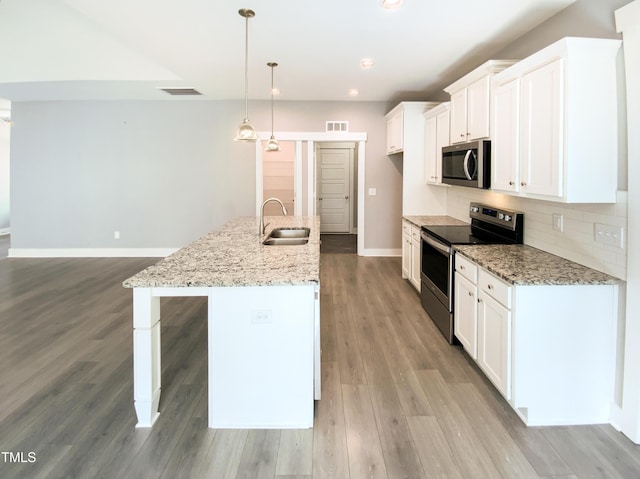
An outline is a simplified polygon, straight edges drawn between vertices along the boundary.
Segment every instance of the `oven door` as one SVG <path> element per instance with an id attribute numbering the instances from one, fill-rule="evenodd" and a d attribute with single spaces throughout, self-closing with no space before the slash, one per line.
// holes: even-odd
<path id="1" fill-rule="evenodd" d="M 452 310 L 452 276 L 453 252 L 452 248 L 427 233 L 423 231 L 421 238 L 421 279 L 436 297 L 449 312 Z"/>

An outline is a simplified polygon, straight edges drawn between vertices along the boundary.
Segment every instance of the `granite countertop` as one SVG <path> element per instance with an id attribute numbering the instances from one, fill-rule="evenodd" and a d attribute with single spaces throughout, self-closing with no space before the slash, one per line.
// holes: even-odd
<path id="1" fill-rule="evenodd" d="M 618 284 L 621 280 L 601 272 L 527 245 L 455 245 L 453 249 L 507 282 L 516 285 L 589 285 Z"/>
<path id="2" fill-rule="evenodd" d="M 403 216 L 404 219 L 415 225 L 419 227 L 423 226 L 437 226 L 441 225 L 445 226 L 452 225 L 465 225 L 470 224 L 465 222 L 449 216 L 439 215 L 424 216 L 416 215 L 410 215 L 408 216 Z"/>
<path id="3" fill-rule="evenodd" d="M 288 246 L 266 246 L 261 243 L 265 236 L 258 235 L 259 217 L 239 217 L 223 225 L 219 230 L 213 231 L 124 281 L 123 286 L 127 288 L 144 287 L 192 287 L 305 285 L 319 282 L 320 244 L 320 217 L 267 216 L 264 220 L 267 225 L 266 236 L 275 227 L 309 227 L 311 231 L 308 243 L 304 245 Z"/>

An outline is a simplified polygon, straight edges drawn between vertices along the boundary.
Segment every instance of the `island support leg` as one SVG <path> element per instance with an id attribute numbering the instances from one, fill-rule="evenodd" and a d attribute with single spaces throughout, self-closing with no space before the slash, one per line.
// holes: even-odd
<path id="1" fill-rule="evenodd" d="M 134 403 L 138 421 L 136 427 L 141 428 L 151 427 L 159 415 L 158 408 L 161 390 L 161 354 L 160 331 L 160 298 L 152 296 L 151 288 L 133 288 L 133 333 L 134 342 L 133 346 L 134 378 Z"/>

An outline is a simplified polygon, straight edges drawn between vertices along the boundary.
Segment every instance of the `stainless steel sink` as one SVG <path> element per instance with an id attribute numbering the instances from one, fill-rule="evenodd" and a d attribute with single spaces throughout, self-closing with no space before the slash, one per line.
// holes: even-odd
<path id="1" fill-rule="evenodd" d="M 277 228 L 273 229 L 269 235 L 270 238 L 308 238 L 310 234 L 310 229 L 305 227 L 299 227 L 297 228 Z"/>
<path id="2" fill-rule="evenodd" d="M 265 245 L 287 245 L 291 246 L 296 245 L 303 245 L 308 243 L 308 237 L 269 237 L 262 243 Z"/>

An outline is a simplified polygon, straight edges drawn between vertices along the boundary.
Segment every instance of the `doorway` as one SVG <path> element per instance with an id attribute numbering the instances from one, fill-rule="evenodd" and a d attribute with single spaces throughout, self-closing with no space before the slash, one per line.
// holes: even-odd
<path id="1" fill-rule="evenodd" d="M 355 145 L 355 152 L 353 181 L 355 189 L 353 195 L 357 197 L 351 207 L 358 212 L 352 216 L 352 222 L 358 226 L 353 228 L 357 235 L 357 254 L 364 256 L 370 255 L 365 246 L 365 203 L 364 199 L 365 183 L 364 177 L 366 158 L 365 146 L 368 134 L 361 132 L 274 132 L 280 142 L 285 141 L 294 143 L 294 215 L 316 216 L 316 171 L 315 160 L 316 144 L 327 143 L 348 142 Z M 272 132 L 257 132 L 260 141 L 256 142 L 255 156 L 256 160 L 256 214 L 259 215 L 263 196 L 263 158 L 267 153 L 263 151 L 264 146 L 261 141 L 268 141 Z"/>
<path id="2" fill-rule="evenodd" d="M 279 141 L 280 150 L 265 152 L 263 156 L 263 188 L 262 201 L 274 197 L 280 199 L 284 204 L 289 214 L 294 214 L 295 209 L 294 206 L 295 198 L 294 187 L 295 145 L 293 142 Z M 272 202 L 265 205 L 264 210 L 264 214 L 268 216 L 276 216 L 282 214 L 280 206 L 276 203 Z"/>
<path id="3" fill-rule="evenodd" d="M 334 233 L 349 234 L 354 233 L 355 223 L 355 188 L 354 180 L 356 176 L 354 172 L 355 143 L 316 143 L 316 213 L 321 219 L 321 233 Z"/>

